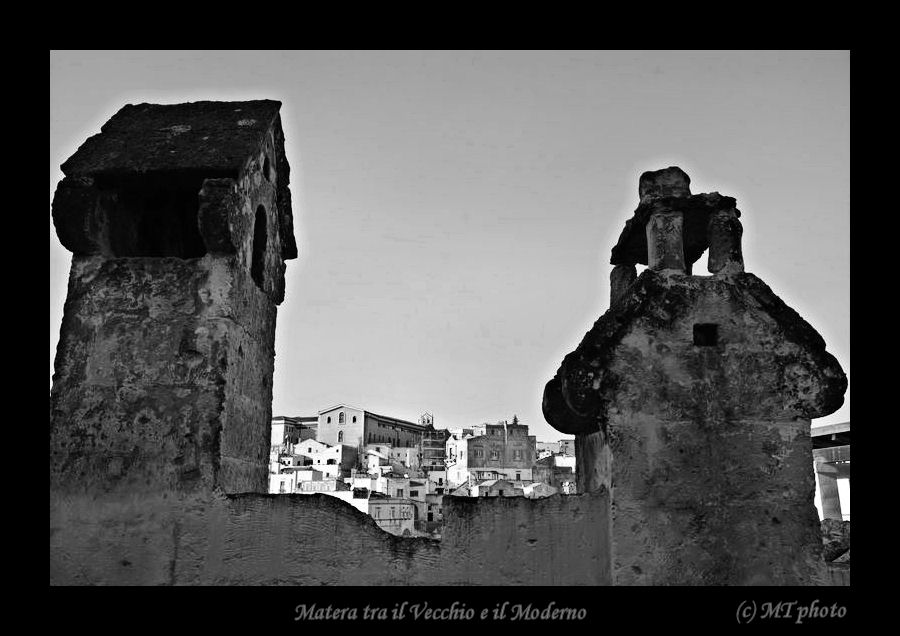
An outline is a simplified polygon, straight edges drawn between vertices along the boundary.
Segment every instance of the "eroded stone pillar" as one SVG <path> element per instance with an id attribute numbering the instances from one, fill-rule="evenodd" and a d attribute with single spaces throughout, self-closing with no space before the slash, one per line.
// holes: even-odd
<path id="1" fill-rule="evenodd" d="M 742 225 L 734 209 L 719 211 L 711 215 L 708 224 L 709 253 L 708 262 L 708 271 L 714 274 L 719 273 L 739 273 L 744 271 L 744 266 L 741 243 L 743 230 Z"/>
<path id="2" fill-rule="evenodd" d="M 646 225 L 648 256 L 648 268 L 655 271 L 666 271 L 685 272 L 685 262 L 682 238 L 683 216 L 681 212 L 653 211 Z"/>

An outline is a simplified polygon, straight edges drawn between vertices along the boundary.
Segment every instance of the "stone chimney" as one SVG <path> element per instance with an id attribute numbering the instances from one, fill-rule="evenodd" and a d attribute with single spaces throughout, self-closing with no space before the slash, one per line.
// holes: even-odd
<path id="1" fill-rule="evenodd" d="M 284 295 L 285 260 L 296 257 L 279 101 L 203 102 L 172 105 L 126 105 L 66 161 L 51 209 L 58 236 L 73 257 L 50 399 L 50 470 L 51 494 L 114 492 L 124 494 L 196 491 L 233 493 L 266 490 L 276 310 Z"/>
<path id="2" fill-rule="evenodd" d="M 677 167 L 641 175 L 639 204 L 612 251 L 611 304 L 546 385 L 542 404 L 545 418 L 556 430 L 575 435 L 579 494 L 610 489 L 611 559 L 614 585 L 810 585 L 822 580 L 821 542 L 813 495 L 815 489 L 810 422 L 840 408 L 847 385 L 847 377 L 819 334 L 757 277 L 744 271 L 741 249 L 741 225 L 735 199 L 715 193 L 690 195 L 688 177 Z M 693 276 L 690 268 L 708 247 L 710 276 Z M 649 266 L 635 277 L 637 263 Z"/>

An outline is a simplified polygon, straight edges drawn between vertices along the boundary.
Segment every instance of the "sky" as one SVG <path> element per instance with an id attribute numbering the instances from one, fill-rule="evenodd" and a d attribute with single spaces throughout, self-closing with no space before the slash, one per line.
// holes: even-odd
<path id="1" fill-rule="evenodd" d="M 744 264 L 815 327 L 850 377 L 849 238 L 850 191 L 849 52 L 839 51 L 54 51 L 50 53 L 50 200 L 62 175 L 59 165 L 126 103 L 280 99 L 299 258 L 287 262 L 285 302 L 278 309 L 272 415 L 311 415 L 338 402 L 411 421 L 430 411 L 437 427 L 457 427 L 518 417 L 540 441 L 564 438 L 542 419 L 542 388 L 609 304 L 610 250 L 637 204 L 639 174 L 677 164 L 690 175 L 692 193 L 717 191 L 736 198 L 742 214 Z M 50 373 L 58 340 L 71 254 L 60 245 L 50 219 Z M 813 425 L 849 421 L 849 389 L 843 408 Z M 705 255 L 694 270 L 705 274 Z"/>

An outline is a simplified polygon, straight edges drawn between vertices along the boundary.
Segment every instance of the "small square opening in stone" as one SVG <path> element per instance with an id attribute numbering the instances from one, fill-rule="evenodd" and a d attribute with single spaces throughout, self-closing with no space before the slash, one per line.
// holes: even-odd
<path id="1" fill-rule="evenodd" d="M 695 346 L 716 346 L 718 343 L 718 325 L 709 323 L 698 323 L 693 326 L 693 341 Z"/>

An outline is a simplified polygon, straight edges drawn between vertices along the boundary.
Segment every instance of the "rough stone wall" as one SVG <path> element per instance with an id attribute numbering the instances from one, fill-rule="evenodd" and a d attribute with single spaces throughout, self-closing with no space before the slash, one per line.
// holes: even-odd
<path id="1" fill-rule="evenodd" d="M 234 257 L 207 256 L 199 259 L 159 258 L 108 259 L 102 256 L 74 256 L 52 389 L 50 427 L 51 487 L 64 489 L 125 487 L 138 489 L 220 487 L 226 492 L 266 491 L 276 306 L 255 284 Z"/>
<path id="2" fill-rule="evenodd" d="M 60 499 L 51 494 L 50 519 L 50 585 L 78 584 L 125 585 L 608 585 L 610 581 L 606 527 L 608 499 L 606 491 L 580 496 L 557 496 L 536 500 L 517 498 L 494 500 L 445 497 L 443 540 L 399 538 L 380 530 L 372 518 L 328 495 L 271 495 L 149 494 L 138 499 L 120 494 L 71 496 Z"/>
<path id="3" fill-rule="evenodd" d="M 246 378 L 259 384 L 258 375 L 273 363 L 260 353 L 274 345 L 274 307 L 267 308 L 261 292 L 253 287 L 234 293 L 241 286 L 230 268 L 210 257 L 199 259 L 111 259 L 75 256 L 73 261 L 51 396 L 50 441 L 51 490 L 66 491 L 125 489 L 132 492 L 221 487 L 227 492 L 265 489 L 267 445 L 265 392 L 259 387 L 259 399 L 231 395 L 224 387 Z M 264 343 L 248 334 L 230 314 L 233 307 L 246 305 L 262 316 Z M 261 467 L 243 461 L 256 458 Z"/>
<path id="4" fill-rule="evenodd" d="M 825 388 L 806 371 L 816 365 L 806 347 L 786 337 L 776 319 L 747 290 L 724 279 L 683 276 L 669 277 L 651 309 L 630 322 L 603 371 L 606 387 L 601 430 L 577 434 L 580 491 L 611 485 L 614 495 L 612 521 L 614 581 L 618 584 L 807 584 L 821 578 L 814 478 L 808 464 L 812 450 L 807 413 Z M 718 345 L 695 346 L 692 330 L 695 324 L 717 324 Z M 661 275 L 647 272 L 645 278 Z"/>

